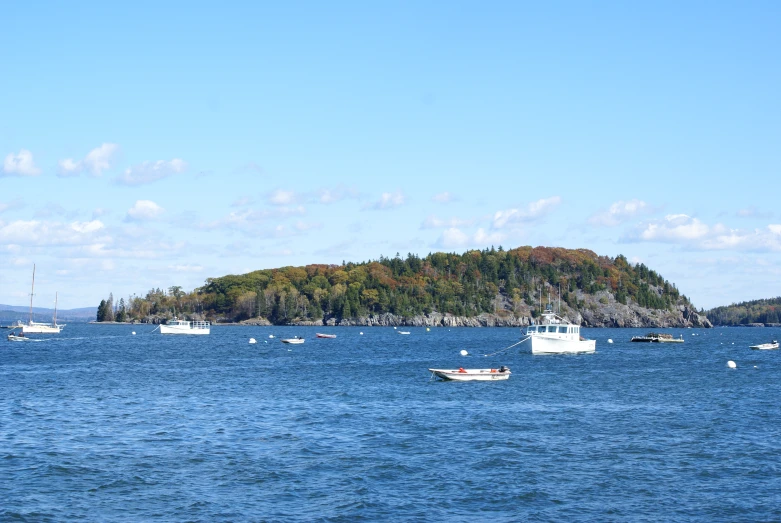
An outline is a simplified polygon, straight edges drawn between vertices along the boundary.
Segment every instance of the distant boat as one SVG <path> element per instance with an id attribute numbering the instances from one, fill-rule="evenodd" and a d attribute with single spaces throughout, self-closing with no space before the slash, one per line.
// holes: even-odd
<path id="1" fill-rule="evenodd" d="M 456 369 L 427 369 L 432 373 L 432 377 L 435 376 L 444 380 L 455 381 L 484 381 L 507 380 L 511 374 L 510 368 L 503 366 L 498 369 L 466 369 L 462 368 Z"/>
<path id="2" fill-rule="evenodd" d="M 408 331 L 398 331 L 398 334 L 404 335 L 408 335 L 411 333 Z"/>
<path id="3" fill-rule="evenodd" d="M 293 338 L 282 338 L 281 341 L 282 343 L 291 344 L 303 344 L 306 340 L 297 336 Z"/>
<path id="4" fill-rule="evenodd" d="M 58 325 L 56 321 L 57 305 L 57 292 L 55 295 L 55 306 L 53 319 L 53 323 L 42 323 L 33 321 L 33 302 L 34 290 L 35 264 L 33 270 L 33 271 L 29 318 L 27 324 L 23 324 L 20 319 L 17 323 L 16 327 L 21 327 L 23 333 L 59 334 L 66 325 Z"/>
<path id="5" fill-rule="evenodd" d="M 750 346 L 751 349 L 760 350 L 769 350 L 778 349 L 779 345 L 778 341 L 774 340 L 773 341 L 769 343 L 761 344 Z"/>
<path id="6" fill-rule="evenodd" d="M 569 323 L 566 319 L 560 317 L 553 312 L 549 304 L 542 316 L 542 322 L 538 325 L 532 325 L 527 328 L 526 334 L 531 343 L 532 354 L 566 354 L 589 353 L 595 352 L 596 340 L 588 340 L 580 336 L 580 326 Z"/>
<path id="7" fill-rule="evenodd" d="M 8 334 L 7 338 L 9 341 L 20 342 L 32 342 L 43 341 L 45 340 L 39 339 L 30 338 L 24 335 L 24 332 L 17 334 L 14 332 Z"/>
<path id="8" fill-rule="evenodd" d="M 674 338 L 671 334 L 665 333 L 651 333 L 647 333 L 647 334 L 643 336 L 635 336 L 631 338 L 630 342 L 640 342 L 663 343 L 684 343 L 683 335 L 679 338 Z"/>
<path id="9" fill-rule="evenodd" d="M 193 321 L 181 320 L 176 317 L 166 323 L 160 325 L 160 330 L 161 334 L 179 334 L 202 335 L 206 335 L 210 334 L 210 323 L 206 321 Z"/>
<path id="10" fill-rule="evenodd" d="M 328 334 L 320 333 L 316 333 L 316 337 L 319 338 L 325 338 L 332 339 L 338 337 L 334 334 Z"/>

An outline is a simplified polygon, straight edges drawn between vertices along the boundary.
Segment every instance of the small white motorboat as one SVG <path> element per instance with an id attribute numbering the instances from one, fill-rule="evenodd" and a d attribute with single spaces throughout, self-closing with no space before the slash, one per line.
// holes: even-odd
<path id="1" fill-rule="evenodd" d="M 338 337 L 334 334 L 328 334 L 320 333 L 316 333 L 316 337 L 319 338 L 323 338 L 332 339 Z"/>
<path id="2" fill-rule="evenodd" d="M 297 336 L 296 337 L 290 338 L 282 338 L 281 341 L 282 343 L 291 344 L 303 344 L 305 341 L 305 339 Z"/>
<path id="3" fill-rule="evenodd" d="M 409 335 L 410 333 L 410 331 L 398 331 L 398 334 L 405 335 Z"/>
<path id="4" fill-rule="evenodd" d="M 778 349 L 779 345 L 778 341 L 774 340 L 772 342 L 750 346 L 751 349 L 760 350 L 769 350 Z"/>
<path id="5" fill-rule="evenodd" d="M 462 368 L 456 369 L 427 369 L 432 373 L 432 377 L 437 377 L 444 380 L 459 381 L 484 381 L 507 380 L 511 373 L 510 369 L 504 365 L 497 369 L 466 369 Z"/>
<path id="6" fill-rule="evenodd" d="M 7 337 L 8 341 L 21 342 L 30 342 L 45 341 L 42 339 L 38 339 L 32 338 L 25 336 L 24 332 L 19 333 L 11 332 Z"/>

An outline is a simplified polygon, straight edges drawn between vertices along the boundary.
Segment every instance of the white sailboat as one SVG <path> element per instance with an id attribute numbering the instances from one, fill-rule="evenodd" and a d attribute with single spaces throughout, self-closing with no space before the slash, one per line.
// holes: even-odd
<path id="1" fill-rule="evenodd" d="M 55 306 L 53 319 L 52 323 L 33 322 L 33 304 L 34 288 L 35 266 L 34 264 L 32 283 L 29 318 L 27 324 L 21 324 L 17 325 L 22 328 L 23 333 L 57 334 L 67 325 L 58 325 L 56 321 L 57 305 L 57 292 L 55 295 Z"/>

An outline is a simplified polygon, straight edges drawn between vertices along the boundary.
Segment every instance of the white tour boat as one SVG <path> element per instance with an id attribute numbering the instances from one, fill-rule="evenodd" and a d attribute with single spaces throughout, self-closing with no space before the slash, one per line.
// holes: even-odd
<path id="1" fill-rule="evenodd" d="M 55 295 L 55 306 L 53 319 L 52 323 L 33 322 L 33 302 L 34 290 L 35 264 L 33 270 L 31 297 L 30 304 L 30 309 L 28 323 L 25 324 L 19 321 L 16 326 L 21 328 L 23 333 L 55 334 L 59 334 L 66 325 L 58 325 L 56 321 L 57 305 L 57 292 Z"/>
<path id="2" fill-rule="evenodd" d="M 166 323 L 160 325 L 160 330 L 161 334 L 181 334 L 204 335 L 208 335 L 210 332 L 210 323 L 206 321 L 193 321 L 181 320 L 175 317 Z"/>
<path id="3" fill-rule="evenodd" d="M 432 377 L 438 377 L 444 380 L 459 381 L 484 381 L 507 380 L 512 372 L 508 367 L 503 366 L 498 369 L 466 369 L 462 368 L 456 369 L 427 369 L 432 373 Z"/>
<path id="4" fill-rule="evenodd" d="M 596 340 L 588 340 L 580 336 L 580 327 L 557 315 L 553 312 L 549 304 L 542 316 L 541 324 L 532 325 L 527 328 L 526 333 L 531 344 L 532 354 L 564 354 L 591 353 L 595 352 Z"/>
<path id="5" fill-rule="evenodd" d="M 760 350 L 769 350 L 778 349 L 779 345 L 778 341 L 774 340 L 772 342 L 750 346 L 751 349 Z"/>

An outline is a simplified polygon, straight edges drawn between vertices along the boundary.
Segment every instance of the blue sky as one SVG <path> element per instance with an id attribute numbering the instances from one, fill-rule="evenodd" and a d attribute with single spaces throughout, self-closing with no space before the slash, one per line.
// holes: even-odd
<path id="1" fill-rule="evenodd" d="M 781 76 L 781 5 L 776 2 L 534 2 L 131 2 L 15 2 L 0 6 L 0 265 L 0 303 L 27 304 L 32 266 L 36 264 L 36 306 L 51 306 L 57 291 L 61 309 L 96 305 L 111 292 L 118 298 L 179 284 L 188 292 L 212 277 L 290 265 L 368 261 L 386 255 L 529 245 L 583 248 L 644 263 L 674 283 L 701 308 L 781 295 Z"/>

